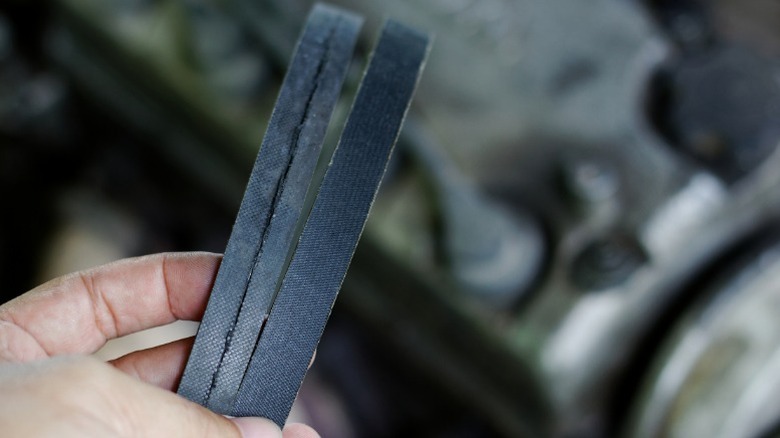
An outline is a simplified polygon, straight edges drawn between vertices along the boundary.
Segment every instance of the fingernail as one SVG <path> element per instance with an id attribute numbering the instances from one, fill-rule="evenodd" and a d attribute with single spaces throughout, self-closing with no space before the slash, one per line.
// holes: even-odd
<path id="1" fill-rule="evenodd" d="M 282 433 L 279 427 L 274 423 L 268 419 L 257 417 L 242 417 L 240 418 L 231 418 L 230 420 L 234 422 L 241 432 L 243 438 L 282 438 Z"/>

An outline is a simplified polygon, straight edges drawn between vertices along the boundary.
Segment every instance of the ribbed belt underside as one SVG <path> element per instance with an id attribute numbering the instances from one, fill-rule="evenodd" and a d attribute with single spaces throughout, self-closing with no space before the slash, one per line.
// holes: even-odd
<path id="1" fill-rule="evenodd" d="M 178 391 L 183 396 L 220 413 L 235 416 L 264 416 L 283 426 L 330 313 L 367 218 L 427 56 L 429 45 L 428 36 L 388 19 L 374 49 L 340 139 L 322 181 L 311 182 L 326 131 L 351 59 L 362 21 L 357 15 L 319 4 L 311 12 L 287 72 L 248 183 L 212 292 Z M 306 204 L 308 190 L 316 190 L 313 203 Z"/>

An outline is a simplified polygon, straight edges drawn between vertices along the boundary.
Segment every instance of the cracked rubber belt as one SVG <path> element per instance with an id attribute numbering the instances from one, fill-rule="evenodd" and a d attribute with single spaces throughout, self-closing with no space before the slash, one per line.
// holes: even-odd
<path id="1" fill-rule="evenodd" d="M 295 240 L 293 234 L 303 206 L 306 191 L 318 159 L 325 132 L 347 71 L 362 20 L 354 15 L 332 8 L 318 5 L 312 11 L 298 44 L 282 86 L 255 163 L 200 326 L 178 390 L 180 395 L 220 413 L 229 414 L 262 324 L 269 311 L 274 294 L 275 279 L 281 278 L 282 265 Z"/>
<path id="2" fill-rule="evenodd" d="M 310 184 L 312 170 L 299 170 L 300 179 L 289 179 L 297 158 L 291 158 L 289 169 L 276 176 L 276 188 L 262 215 L 250 210 L 258 205 L 248 201 L 256 173 L 266 173 L 262 164 L 256 164 L 223 261 L 223 266 L 234 257 L 250 259 L 242 264 L 244 271 L 232 269 L 226 274 L 235 278 L 223 281 L 244 292 L 229 292 L 219 288 L 223 267 L 219 273 L 179 389 L 181 394 L 218 412 L 236 416 L 264 416 L 283 426 L 325 325 L 364 226 L 428 53 L 428 37 L 393 21 L 387 21 L 372 55 L 341 137 L 309 212 L 303 208 L 303 198 Z M 232 243 L 245 237 L 236 234 L 243 215 L 268 218 L 266 223 L 256 222 L 250 236 L 259 235 L 249 256 L 229 252 Z M 311 15 L 294 57 L 258 158 L 260 162 L 286 86 L 296 67 L 296 62 L 319 14 L 334 10 L 318 6 Z M 290 211 L 284 210 L 287 219 L 276 220 L 287 204 L 275 205 L 286 195 L 300 203 Z M 341 55 L 326 50 L 324 65 Z M 215 294 L 231 294 L 229 298 L 215 298 Z M 293 230 L 301 231 L 294 237 Z"/>
<path id="3" fill-rule="evenodd" d="M 319 340 L 352 257 L 406 113 L 428 52 L 428 37 L 393 21 L 388 21 L 375 48 L 343 132 L 300 237 L 296 249 L 260 338 L 241 386 L 233 413 L 237 416 L 258 415 L 268 418 L 283 426 Z"/>

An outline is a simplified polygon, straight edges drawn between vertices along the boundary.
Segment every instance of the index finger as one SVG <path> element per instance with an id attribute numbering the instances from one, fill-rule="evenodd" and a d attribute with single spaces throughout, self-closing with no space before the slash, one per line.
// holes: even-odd
<path id="1" fill-rule="evenodd" d="M 44 284 L 0 307 L 0 357 L 7 355 L 16 360 L 32 360 L 60 354 L 89 354 L 98 350 L 108 340 L 144 329 L 169 323 L 179 319 L 198 320 L 202 317 L 221 258 L 217 253 L 167 253 L 122 260 L 96 268 L 67 275 Z"/>

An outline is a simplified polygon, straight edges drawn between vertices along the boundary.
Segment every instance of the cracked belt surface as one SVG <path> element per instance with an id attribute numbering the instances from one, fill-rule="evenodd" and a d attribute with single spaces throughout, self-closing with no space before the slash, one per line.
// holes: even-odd
<path id="1" fill-rule="evenodd" d="M 319 156 L 324 136 L 350 61 L 361 23 L 360 18 L 333 8 L 317 5 L 310 15 L 281 88 L 271 119 L 255 163 L 201 324 L 178 390 L 180 395 L 220 413 L 231 414 L 234 401 L 262 326 L 275 296 L 282 270 L 294 244 L 294 233 L 303 205 L 306 192 Z"/>
<path id="2" fill-rule="evenodd" d="M 321 181 L 312 181 L 326 131 L 352 55 L 361 22 L 360 17 L 326 6 L 316 5 L 310 15 L 291 62 L 248 183 L 215 283 L 178 391 L 182 395 L 217 412 L 234 416 L 262 416 L 284 426 L 325 326 L 364 227 L 429 51 L 429 37 L 391 20 L 387 21 L 375 46 L 336 149 Z M 306 197 L 309 190 L 317 196 Z"/>
<path id="3" fill-rule="evenodd" d="M 429 46 L 428 36 L 389 19 L 385 25 L 373 53 L 334 155 L 324 177 L 265 325 L 241 385 L 233 412 L 235 416 L 255 415 L 269 418 L 281 426 L 286 420 L 323 331 L 357 245 L 427 57 Z"/>

